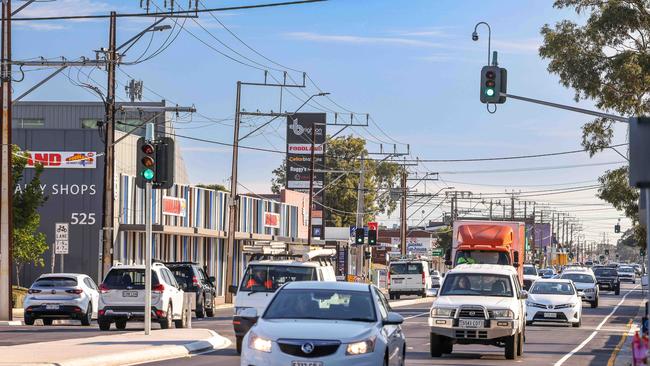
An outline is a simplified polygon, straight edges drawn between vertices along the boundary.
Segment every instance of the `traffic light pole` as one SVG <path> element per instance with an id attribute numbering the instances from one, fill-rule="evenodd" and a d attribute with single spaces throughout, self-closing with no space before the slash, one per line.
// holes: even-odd
<path id="1" fill-rule="evenodd" d="M 151 331 L 151 318 L 152 274 L 151 270 L 152 264 L 152 181 L 147 181 L 145 187 L 145 270 L 145 298 L 144 321 L 145 335 L 149 335 Z M 155 138 L 154 131 L 154 124 L 149 122 L 146 126 L 145 138 L 148 142 L 152 142 Z"/>
<path id="2" fill-rule="evenodd" d="M 364 192 L 365 186 L 365 163 L 364 156 L 362 153 L 360 161 L 360 165 L 357 200 L 356 217 L 356 228 L 363 228 L 363 222 L 365 207 L 365 196 Z M 364 270 L 365 256 L 365 244 L 357 245 L 356 276 L 358 277 L 365 276 L 366 271 Z"/>
<path id="3" fill-rule="evenodd" d="M 1 144 L 0 189 L 0 320 L 12 320 L 12 278 L 13 220 L 12 209 L 13 205 L 12 178 L 12 138 L 11 134 L 12 116 L 11 83 L 12 79 L 11 68 L 11 1 L 2 1 L 2 21 L 1 26 L 2 58 L 1 73 L 2 115 L 0 139 Z"/>

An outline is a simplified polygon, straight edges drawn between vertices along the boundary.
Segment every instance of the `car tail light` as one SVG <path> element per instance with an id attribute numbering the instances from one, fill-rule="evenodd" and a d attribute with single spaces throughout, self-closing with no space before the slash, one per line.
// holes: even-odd
<path id="1" fill-rule="evenodd" d="M 80 313 L 81 312 L 81 308 L 77 307 L 74 307 L 74 310 L 72 310 L 76 313 Z"/>
<path id="2" fill-rule="evenodd" d="M 156 292 L 160 293 L 164 292 L 164 285 L 162 284 L 158 284 L 154 286 L 153 285 L 152 292 Z"/>
<path id="3" fill-rule="evenodd" d="M 107 293 L 110 289 L 104 284 L 102 284 L 104 283 L 100 284 L 99 288 L 99 292 L 103 294 L 103 293 Z"/>
<path id="4" fill-rule="evenodd" d="M 192 278 L 192 282 L 194 286 L 198 286 L 198 280 L 196 276 L 193 276 Z"/>
<path id="5" fill-rule="evenodd" d="M 160 318 L 164 317 L 164 314 L 162 310 L 156 310 L 155 312 L 156 316 Z"/>
<path id="6" fill-rule="evenodd" d="M 99 316 L 103 316 L 105 314 L 105 310 L 101 309 L 103 310 L 98 310 L 98 314 Z"/>
<path id="7" fill-rule="evenodd" d="M 29 294 L 41 293 L 43 291 L 36 289 L 29 289 L 28 291 L 28 295 Z"/>
<path id="8" fill-rule="evenodd" d="M 26 309 L 24 310 L 27 312 L 32 312 L 33 311 L 32 306 L 30 306 Z"/>
<path id="9" fill-rule="evenodd" d="M 423 284 L 427 283 L 425 281 L 425 274 L 423 271 L 422 276 L 422 284 Z"/>
<path id="10" fill-rule="evenodd" d="M 78 295 L 83 293 L 83 290 L 81 289 L 69 289 L 71 290 L 66 290 L 66 293 L 75 294 L 77 294 Z"/>

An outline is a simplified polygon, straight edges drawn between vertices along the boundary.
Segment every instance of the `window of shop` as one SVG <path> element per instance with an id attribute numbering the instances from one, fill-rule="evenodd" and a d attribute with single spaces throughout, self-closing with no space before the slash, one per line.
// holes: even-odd
<path id="1" fill-rule="evenodd" d="M 43 128 L 44 126 L 44 120 L 42 119 L 30 118 L 14 118 L 12 121 L 12 127 L 15 128 L 27 129 L 36 128 Z"/>

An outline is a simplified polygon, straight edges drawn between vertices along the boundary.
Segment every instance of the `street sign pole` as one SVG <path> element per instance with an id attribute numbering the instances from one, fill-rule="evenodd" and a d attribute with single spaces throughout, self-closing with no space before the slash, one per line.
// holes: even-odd
<path id="1" fill-rule="evenodd" d="M 145 307 L 144 311 L 145 331 L 145 335 L 150 335 L 151 329 L 151 305 L 152 275 L 151 271 L 152 263 L 152 185 L 151 181 L 147 181 L 145 188 Z M 146 141 L 154 141 L 154 126 L 151 122 L 146 125 Z"/>

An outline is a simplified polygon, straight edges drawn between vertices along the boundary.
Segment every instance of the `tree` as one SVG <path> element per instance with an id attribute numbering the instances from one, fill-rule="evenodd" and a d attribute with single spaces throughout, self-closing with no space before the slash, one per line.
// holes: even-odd
<path id="1" fill-rule="evenodd" d="M 326 158 L 325 162 L 327 170 L 346 171 L 355 171 L 347 174 L 325 190 L 324 205 L 328 213 L 327 226 L 351 226 L 356 224 L 356 212 L 359 177 L 358 171 L 361 167 L 361 156 L 367 156 L 364 160 L 364 222 L 372 221 L 376 215 L 384 212 L 390 214 L 396 207 L 396 202 L 389 193 L 391 188 L 396 187 L 401 169 L 398 164 L 390 162 L 379 162 L 368 159 L 364 139 L 351 136 L 342 136 L 330 140 L 326 146 Z M 281 165 L 272 171 L 272 189 L 274 193 L 278 193 L 285 186 L 286 160 Z M 325 184 L 339 177 L 340 173 L 326 173 Z"/>
<path id="2" fill-rule="evenodd" d="M 559 21 L 553 28 L 547 24 L 542 28 L 541 33 L 544 37 L 544 43 L 539 51 L 541 57 L 550 60 L 547 71 L 559 75 L 561 85 L 575 89 L 575 100 L 588 99 L 593 100 L 599 109 L 610 111 L 626 116 L 650 114 L 650 0 L 557 0 L 553 6 L 557 8 L 572 8 L 579 14 L 590 13 L 583 26 L 568 20 Z M 629 186 L 627 178 L 628 168 L 624 167 L 608 171 L 598 179 L 601 185 L 597 196 L 623 211 L 634 223 L 634 236 L 644 232 L 638 225 L 638 190 Z M 612 119 L 597 118 L 583 126 L 582 145 L 591 156 L 610 147 L 614 133 Z M 638 241 L 639 245 L 645 245 L 645 239 Z"/>
<path id="3" fill-rule="evenodd" d="M 44 266 L 43 254 L 48 248 L 45 235 L 38 231 L 40 224 L 40 216 L 37 211 L 47 199 L 40 187 L 41 183 L 40 178 L 44 169 L 42 164 L 36 163 L 34 169 L 34 176 L 28 184 L 23 182 L 25 168 L 28 161 L 27 155 L 16 145 L 12 146 L 13 155 L 12 164 L 13 198 L 13 246 L 12 250 L 17 276 L 17 284 L 20 285 L 19 279 L 21 271 L 25 264 L 32 263 L 37 266 Z"/>
<path id="4" fill-rule="evenodd" d="M 220 184 L 198 184 L 197 187 L 213 190 L 218 191 L 230 192 L 229 191 L 224 185 Z"/>

